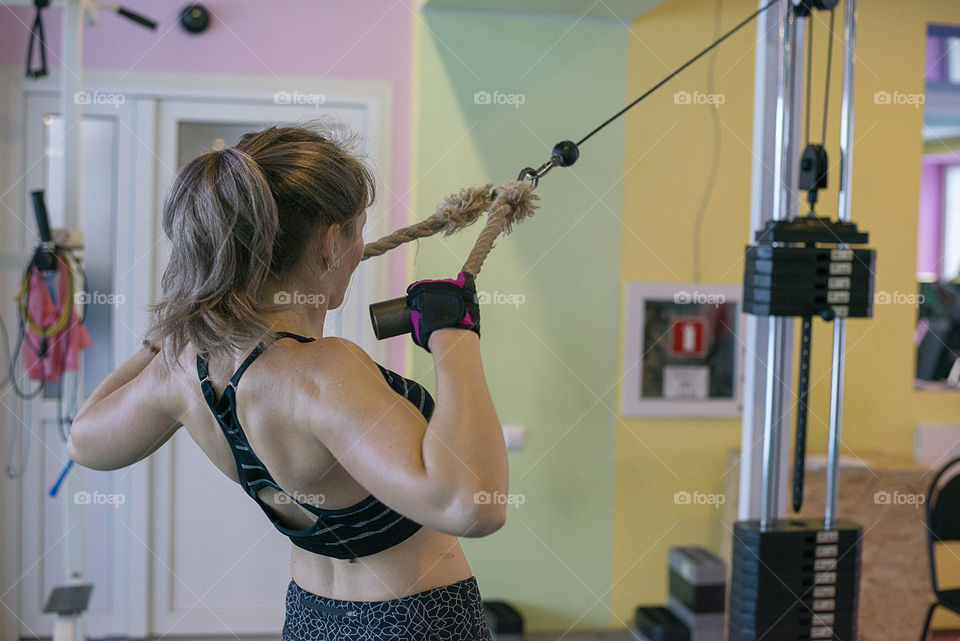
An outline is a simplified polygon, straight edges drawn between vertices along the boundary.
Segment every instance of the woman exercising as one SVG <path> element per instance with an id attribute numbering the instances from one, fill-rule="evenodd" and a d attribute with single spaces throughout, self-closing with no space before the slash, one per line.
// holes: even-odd
<path id="1" fill-rule="evenodd" d="M 87 400 L 73 422 L 68 446 L 69 458 L 86 467 L 105 471 L 130 465 L 153 453 L 183 425 L 212 462 L 251 496 L 279 530 L 293 541 L 283 640 L 489 640 L 478 587 L 456 537 L 490 535 L 505 523 L 505 504 L 485 498 L 508 491 L 507 457 L 500 424 L 484 378 L 479 348 L 479 313 L 472 276 L 415 283 L 408 288 L 415 342 L 434 356 L 438 402 L 419 384 L 379 366 L 354 342 L 322 335 L 326 311 L 339 307 L 363 252 L 362 228 L 374 196 L 374 177 L 348 146 L 311 127 L 275 127 L 243 136 L 237 146 L 199 156 L 180 170 L 163 204 L 162 225 L 172 247 L 152 328 L 143 348 L 108 377 Z"/>

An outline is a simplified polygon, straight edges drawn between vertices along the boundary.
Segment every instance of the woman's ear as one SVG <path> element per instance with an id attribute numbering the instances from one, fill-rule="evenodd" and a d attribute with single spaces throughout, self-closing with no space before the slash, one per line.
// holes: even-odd
<path id="1" fill-rule="evenodd" d="M 337 222 L 328 226 L 320 232 L 320 252 L 323 260 L 327 263 L 332 262 L 336 262 L 339 256 L 338 252 L 341 251 L 338 239 L 341 229 L 341 227 Z"/>

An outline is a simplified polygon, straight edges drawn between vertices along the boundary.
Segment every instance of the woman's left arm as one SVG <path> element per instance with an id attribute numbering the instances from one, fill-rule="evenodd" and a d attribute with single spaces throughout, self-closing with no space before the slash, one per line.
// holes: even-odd
<path id="1" fill-rule="evenodd" d="M 128 466 L 141 460 L 157 449 L 171 437 L 182 424 L 179 420 L 181 413 L 164 394 L 165 386 L 158 384 L 156 374 L 162 363 L 154 361 L 156 354 L 150 347 L 145 347 L 110 374 L 86 401 L 72 421 L 67 447 L 69 457 L 82 466 L 99 470 L 113 470 Z"/>

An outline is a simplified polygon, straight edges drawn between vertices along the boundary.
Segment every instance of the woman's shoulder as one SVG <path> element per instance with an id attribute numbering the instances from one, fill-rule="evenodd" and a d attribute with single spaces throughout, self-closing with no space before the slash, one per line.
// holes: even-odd
<path id="1" fill-rule="evenodd" d="M 286 341 L 285 348 L 294 348 L 289 352 L 307 363 L 318 365 L 349 359 L 373 362 L 371 358 L 361 346 L 348 339 L 335 336 L 327 336 L 314 339 L 308 342 L 298 342 Z"/>
<path id="2" fill-rule="evenodd" d="M 379 366 L 361 346 L 346 338 L 330 336 L 319 338 L 313 341 L 285 346 L 288 358 L 278 359 L 281 367 L 289 366 L 304 374 L 310 374 L 302 378 L 314 384 L 339 384 L 347 380 L 352 382 L 373 377 L 382 379 L 382 371 Z"/>

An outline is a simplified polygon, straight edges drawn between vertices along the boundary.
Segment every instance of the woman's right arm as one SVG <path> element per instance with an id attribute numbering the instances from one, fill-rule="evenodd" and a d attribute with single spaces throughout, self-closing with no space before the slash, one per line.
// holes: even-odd
<path id="1" fill-rule="evenodd" d="M 498 530 L 505 521 L 505 497 L 508 487 L 507 456 L 502 431 L 483 373 L 477 333 L 460 329 L 434 330 L 429 345 L 434 358 L 437 386 L 436 407 L 428 423 L 415 407 L 392 390 L 373 361 L 359 346 L 342 339 L 317 340 L 312 355 L 328 374 L 313 382 L 302 397 L 308 405 L 294 415 L 312 418 L 308 427 L 356 481 L 389 507 L 423 525 L 456 536 L 484 536 Z"/>

